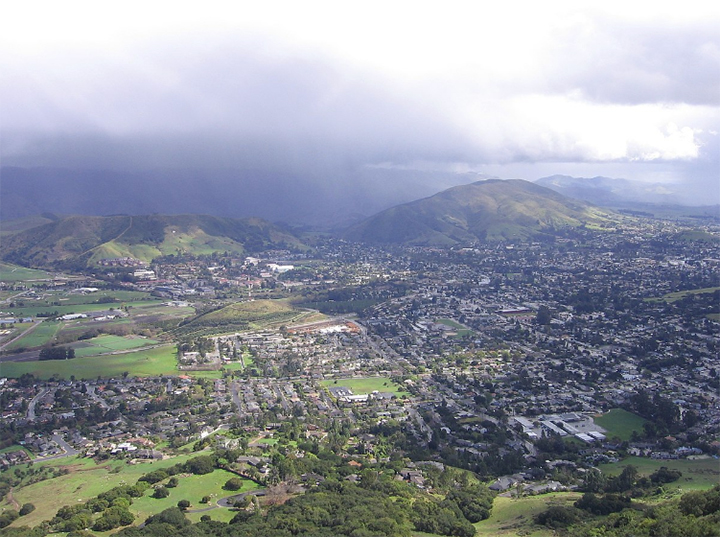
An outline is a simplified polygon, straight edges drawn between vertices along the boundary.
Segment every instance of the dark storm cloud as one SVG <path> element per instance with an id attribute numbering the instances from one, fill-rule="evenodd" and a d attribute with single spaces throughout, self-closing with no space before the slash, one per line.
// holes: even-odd
<path id="1" fill-rule="evenodd" d="M 187 46 L 164 43 L 135 48 L 122 56 L 102 58 L 79 51 L 57 60 L 69 66 L 56 75 L 50 69 L 37 77 L 23 77 L 18 73 L 9 73 L 17 83 L 6 91 L 7 130 L 20 139 L 32 139 L 30 145 L 9 147 L 18 155 L 68 165 L 81 165 L 104 159 L 114 166 L 122 161 L 140 166 L 219 166 L 300 164 L 323 159 L 317 152 L 361 162 L 420 158 L 458 159 L 471 148 L 461 132 L 411 94 L 402 94 L 400 86 L 358 69 L 337 65 L 316 54 L 276 54 L 265 40 L 222 37 Z"/>

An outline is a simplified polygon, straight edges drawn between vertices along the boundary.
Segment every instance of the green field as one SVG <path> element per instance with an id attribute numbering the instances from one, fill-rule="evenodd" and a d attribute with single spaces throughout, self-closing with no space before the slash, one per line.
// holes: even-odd
<path id="1" fill-rule="evenodd" d="M 321 382 L 322 385 L 330 387 L 346 387 L 352 390 L 353 394 L 369 394 L 375 391 L 382 392 L 390 392 L 399 397 L 403 395 L 410 395 L 402 387 L 396 384 L 386 377 L 370 377 L 366 378 L 355 378 L 331 380 L 326 380 Z"/>
<path id="2" fill-rule="evenodd" d="M 474 332 L 461 324 L 451 319 L 443 318 L 435 320 L 437 323 L 442 324 L 449 327 L 453 329 L 457 332 L 457 337 L 462 337 L 475 334 Z"/>
<path id="3" fill-rule="evenodd" d="M 294 308 L 287 300 L 281 299 L 274 300 L 268 299 L 234 303 L 217 310 L 201 315 L 183 324 L 178 330 L 183 333 L 221 333 L 231 331 L 249 329 L 256 330 L 302 322 L 321 320 L 326 317 L 315 312 L 304 311 Z"/>
<path id="4" fill-rule="evenodd" d="M 69 474 L 15 489 L 13 493 L 14 499 L 21 504 L 31 502 L 38 508 L 30 514 L 15 522 L 15 526 L 25 525 L 33 526 L 53 517 L 60 507 L 85 501 L 115 486 L 123 484 L 134 484 L 144 473 L 181 463 L 198 454 L 194 453 L 160 461 L 149 462 L 131 465 L 121 461 L 109 461 L 99 465 L 90 459 L 76 457 L 43 463 L 36 463 L 37 466 L 62 467 L 69 469 Z M 245 480 L 242 489 L 237 492 L 229 492 L 221 489 L 225 482 L 236 475 L 222 470 L 216 470 L 212 473 L 200 476 L 180 477 L 178 487 L 170 489 L 170 497 L 163 499 L 153 499 L 149 489 L 142 498 L 135 499 L 130 509 L 136 516 L 136 523 L 142 522 L 146 517 L 177 504 L 180 499 L 190 500 L 193 509 L 214 506 L 216 499 L 255 489 L 259 486 L 253 482 Z M 198 502 L 204 494 L 212 497 L 211 504 L 203 505 Z M 218 508 L 210 512 L 219 514 L 226 509 Z M 0 507 L 6 507 L 10 504 L 5 500 Z M 220 520 L 221 516 L 213 517 Z"/>
<path id="5" fill-rule="evenodd" d="M 62 323 L 58 322 L 52 322 L 46 321 L 38 324 L 31 332 L 9 345 L 8 344 L 7 350 L 12 350 L 20 348 L 32 348 L 42 346 L 50 342 L 60 329 L 62 327 Z"/>
<path id="6" fill-rule="evenodd" d="M 688 296 L 699 294 L 711 294 L 715 292 L 720 290 L 720 287 L 708 287 L 710 288 L 705 288 L 690 290 L 680 291 L 669 293 L 660 298 L 650 298 L 645 300 L 653 302 L 658 302 L 662 301 L 670 303 L 680 300 Z"/>
<path id="7" fill-rule="evenodd" d="M 5 377 L 16 378 L 25 373 L 30 373 L 42 379 L 47 379 L 57 374 L 60 378 L 68 379 L 73 375 L 79 379 L 88 379 L 100 377 L 119 377 L 126 371 L 131 376 L 179 375 L 176 365 L 176 348 L 173 344 L 160 347 L 122 354 L 99 357 L 80 357 L 69 360 L 34 362 L 8 362 L 0 363 L 0 375 Z"/>
<path id="8" fill-rule="evenodd" d="M 533 517 L 553 505 L 560 505 L 565 506 L 570 505 L 581 496 L 576 493 L 552 493 L 543 495 L 524 497 L 517 499 L 505 497 L 495 497 L 490 518 L 475 524 L 477 532 L 475 537 L 515 537 L 520 535 L 526 537 L 550 537 L 556 535 L 554 531 L 543 526 L 536 525 L 533 521 Z"/>
<path id="9" fill-rule="evenodd" d="M 124 337 L 112 335 L 102 335 L 94 338 L 76 343 L 72 345 L 76 353 L 76 357 L 96 356 L 96 355 L 109 353 L 117 351 L 123 351 L 158 344 L 157 340 L 140 337 Z"/>
<path id="10" fill-rule="evenodd" d="M 630 441 L 633 431 L 643 433 L 643 426 L 646 420 L 632 413 L 622 409 L 612 409 L 602 416 L 594 417 L 594 422 L 606 430 L 608 438 L 617 437 L 624 441 Z"/>
<path id="11" fill-rule="evenodd" d="M 708 489 L 720 482 L 720 461 L 713 458 L 690 460 L 686 459 L 668 460 L 659 460 L 642 457 L 628 457 L 620 462 L 611 464 L 599 465 L 601 471 L 609 475 L 619 475 L 626 466 L 631 465 L 636 467 L 641 475 L 647 476 L 662 467 L 679 470 L 683 475 L 677 482 L 664 485 L 664 489 L 673 489 L 680 488 L 684 490 Z"/>
<path id="12" fill-rule="evenodd" d="M 29 280 L 46 279 L 51 276 L 45 271 L 36 270 L 3 263 L 0 263 L 0 281 L 8 282 L 25 281 Z"/>

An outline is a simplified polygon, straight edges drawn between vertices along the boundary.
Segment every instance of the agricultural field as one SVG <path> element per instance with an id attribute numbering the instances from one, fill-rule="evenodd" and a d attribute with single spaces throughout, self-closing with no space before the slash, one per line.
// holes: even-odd
<path id="1" fill-rule="evenodd" d="M 603 473 L 614 476 L 620 474 L 624 468 L 630 465 L 635 466 L 641 475 L 647 476 L 662 467 L 682 471 L 682 476 L 678 481 L 664 485 L 665 490 L 679 489 L 686 490 L 706 490 L 720 483 L 720 461 L 712 457 L 697 459 L 658 460 L 642 457 L 629 457 L 617 463 L 601 465 L 599 467 Z"/>
<path id="2" fill-rule="evenodd" d="M 612 409 L 605 414 L 592 418 L 595 423 L 607 431 L 608 438 L 617 437 L 624 441 L 630 441 L 633 431 L 637 431 L 639 433 L 643 433 L 643 426 L 646 420 L 641 417 L 622 409 Z"/>
<path id="3" fill-rule="evenodd" d="M 382 392 L 391 392 L 400 397 L 403 395 L 410 395 L 402 387 L 386 377 L 370 377 L 366 378 L 353 378 L 322 381 L 322 385 L 326 386 L 341 387 L 346 387 L 352 390 L 354 394 L 369 394 L 375 391 Z"/>
<path id="4" fill-rule="evenodd" d="M 206 335 L 237 330 L 259 330 L 294 323 L 315 321 L 325 318 L 315 312 L 304 311 L 296 309 L 286 300 L 274 300 L 265 299 L 234 303 L 214 311 L 209 312 L 189 320 L 177 330 L 184 334 L 201 334 Z"/>
<path id="5" fill-rule="evenodd" d="M 30 373 L 42 379 L 48 379 L 56 375 L 60 378 L 68 379 L 72 376 L 81 379 L 119 377 L 126 372 L 131 376 L 143 376 L 178 375 L 175 345 L 165 345 L 160 347 L 114 355 L 78 357 L 70 360 L 57 360 L 26 362 L 3 362 L 0 367 L 3 376 L 14 378 L 20 377 L 23 373 Z"/>
<path id="6" fill-rule="evenodd" d="M 37 324 L 33 330 L 25 334 L 24 336 L 7 346 L 7 350 L 11 351 L 16 349 L 25 348 L 25 349 L 39 347 L 48 344 L 63 326 L 62 322 L 56 322 L 46 321 Z"/>
<path id="7" fill-rule="evenodd" d="M 495 498 L 489 519 L 474 524 L 477 532 L 475 537 L 515 537 L 519 535 L 526 537 L 550 537 L 556 535 L 554 531 L 543 526 L 536 525 L 533 521 L 534 517 L 552 505 L 568 506 L 581 497 L 579 493 L 553 493 L 543 495 L 524 497 L 518 499 L 502 496 Z"/>
<path id="8" fill-rule="evenodd" d="M 102 335 L 91 339 L 82 341 L 71 345 L 75 349 L 76 357 L 94 356 L 121 351 L 125 351 L 158 344 L 157 340 L 150 339 L 138 336 L 129 336 L 123 337 L 112 335 Z"/>

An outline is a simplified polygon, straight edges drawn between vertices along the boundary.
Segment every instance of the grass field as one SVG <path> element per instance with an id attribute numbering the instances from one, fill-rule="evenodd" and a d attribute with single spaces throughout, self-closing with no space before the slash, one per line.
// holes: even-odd
<path id="1" fill-rule="evenodd" d="M 112 309 L 120 309 L 124 306 L 131 306 L 135 308 L 147 305 L 155 305 L 159 302 L 155 300 L 145 300 L 141 301 L 120 302 L 99 304 L 95 303 L 75 304 L 49 305 L 37 305 L 21 307 L 17 307 L 12 310 L 14 314 L 19 317 L 33 317 L 39 314 L 50 313 L 56 312 L 61 315 L 76 313 L 84 313 L 94 311 L 102 311 Z"/>
<path id="2" fill-rule="evenodd" d="M 451 319 L 442 318 L 436 320 L 437 323 L 442 324 L 449 327 L 454 329 L 457 333 L 457 337 L 462 337 L 475 334 L 474 332 L 466 327 L 455 321 Z"/>
<path id="3" fill-rule="evenodd" d="M 680 488 L 684 490 L 708 489 L 720 482 L 720 461 L 713 458 L 690 460 L 686 459 L 668 460 L 658 460 L 641 457 L 629 457 L 618 463 L 609 464 L 598 466 L 603 472 L 609 475 L 619 475 L 626 466 L 631 465 L 635 466 L 641 475 L 647 476 L 663 466 L 672 469 L 676 469 L 682 472 L 682 477 L 676 482 L 664 485 L 664 489 L 673 489 Z"/>
<path id="4" fill-rule="evenodd" d="M 622 409 L 612 409 L 602 416 L 594 417 L 594 422 L 607 431 L 608 438 L 617 437 L 624 441 L 630 440 L 634 430 L 639 433 L 643 433 L 643 426 L 646 420 L 632 413 Z"/>
<path id="5" fill-rule="evenodd" d="M 35 464 L 53 467 L 64 467 L 70 470 L 68 474 L 16 489 L 13 493 L 14 499 L 21 504 L 29 502 L 35 504 L 37 510 L 15 522 L 15 526 L 24 525 L 33 526 L 53 517 L 60 507 L 86 501 L 115 486 L 125 484 L 134 484 L 144 473 L 181 463 L 198 454 L 194 453 L 165 460 L 131 465 L 121 461 L 111 461 L 98 465 L 90 459 L 74 458 Z M 255 489 L 259 486 L 250 481 L 245 481 L 241 490 L 237 492 L 229 492 L 221 489 L 225 482 L 236 475 L 222 470 L 216 470 L 212 473 L 201 476 L 191 476 L 179 477 L 179 486 L 170 490 L 170 497 L 163 499 L 150 498 L 151 491 L 147 491 L 143 497 L 135 499 L 130 509 L 136 516 L 136 524 L 140 523 L 148 516 L 175 505 L 182 499 L 190 500 L 193 508 L 210 507 L 220 498 Z M 198 502 L 205 494 L 212 497 L 211 504 L 203 505 Z M 8 507 L 6 500 L 0 507 Z M 210 511 L 219 514 L 221 509 Z"/>
<path id="6" fill-rule="evenodd" d="M 556 535 L 552 529 L 537 525 L 533 522 L 532 518 L 552 505 L 570 505 L 579 498 L 581 494 L 571 493 L 553 493 L 544 495 L 525 497 L 518 499 L 503 497 L 496 497 L 493 506 L 490 518 L 475 524 L 477 532 L 475 537 L 515 537 L 519 535 L 526 537 L 550 537 Z"/>
<path id="7" fill-rule="evenodd" d="M 94 356 L 111 352 L 128 350 L 158 344 L 157 340 L 139 337 L 124 337 L 112 335 L 102 335 L 100 336 L 73 344 L 77 357 Z"/>
<path id="8" fill-rule="evenodd" d="M 399 397 L 403 395 L 410 395 L 402 387 L 394 383 L 388 377 L 370 377 L 366 378 L 358 378 L 346 379 L 328 380 L 322 381 L 322 385 L 330 387 L 346 387 L 352 390 L 354 394 L 368 394 L 374 391 L 383 392 L 391 392 Z"/>
<path id="9" fill-rule="evenodd" d="M 34 362 L 6 362 L 0 364 L 0 375 L 12 378 L 16 378 L 25 373 L 30 373 L 42 379 L 47 379 L 57 374 L 61 378 L 69 379 L 72 374 L 79 379 L 88 379 L 100 377 L 119 377 L 126 371 L 131 376 L 179 375 L 176 365 L 176 348 L 173 344 L 160 347 L 122 354 L 99 357 L 80 357 L 69 360 Z"/>
<path id="10" fill-rule="evenodd" d="M 46 279 L 51 276 L 45 271 L 36 270 L 3 263 L 0 263 L 0 281 L 8 282 L 25 281 L 29 280 Z"/>
<path id="11" fill-rule="evenodd" d="M 665 302 L 671 303 L 684 298 L 691 295 L 702 294 L 710 294 L 720 290 L 720 287 L 708 287 L 710 288 L 705 288 L 690 290 L 680 291 L 669 293 L 660 298 L 654 298 L 646 299 L 647 301 L 656 302 L 664 301 Z"/>
<path id="12" fill-rule="evenodd" d="M 32 348 L 42 346 L 50 342 L 60 329 L 62 326 L 62 322 L 54 322 L 46 321 L 39 324 L 32 331 L 8 346 L 7 350 L 12 350 L 20 348 Z"/>

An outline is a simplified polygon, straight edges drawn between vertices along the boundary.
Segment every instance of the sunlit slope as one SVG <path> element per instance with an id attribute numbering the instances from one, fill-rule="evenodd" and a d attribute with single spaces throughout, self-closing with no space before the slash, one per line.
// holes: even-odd
<path id="1" fill-rule="evenodd" d="M 233 253 L 253 252 L 270 247 L 299 246 L 301 242 L 289 232 L 261 219 L 233 219 L 199 215 L 162 215 L 128 216 L 124 215 L 107 217 L 85 216 L 73 216 L 39 226 L 4 237 L 0 251 L 3 260 L 9 261 L 28 266 L 56 266 L 71 263 L 76 265 L 91 264 L 100 259 L 118 257 L 132 257 L 148 262 L 159 255 L 174 254 L 183 252 L 196 255 L 227 251 Z"/>
<path id="2" fill-rule="evenodd" d="M 430 197 L 394 207 L 380 213 L 349 229 L 345 236 L 350 239 L 373 243 L 397 243 L 440 246 L 478 241 L 522 240 L 553 232 L 562 228 L 604 223 L 611 218 L 611 214 L 582 202 L 565 197 L 548 189 L 523 180 L 488 180 L 452 188 Z"/>

